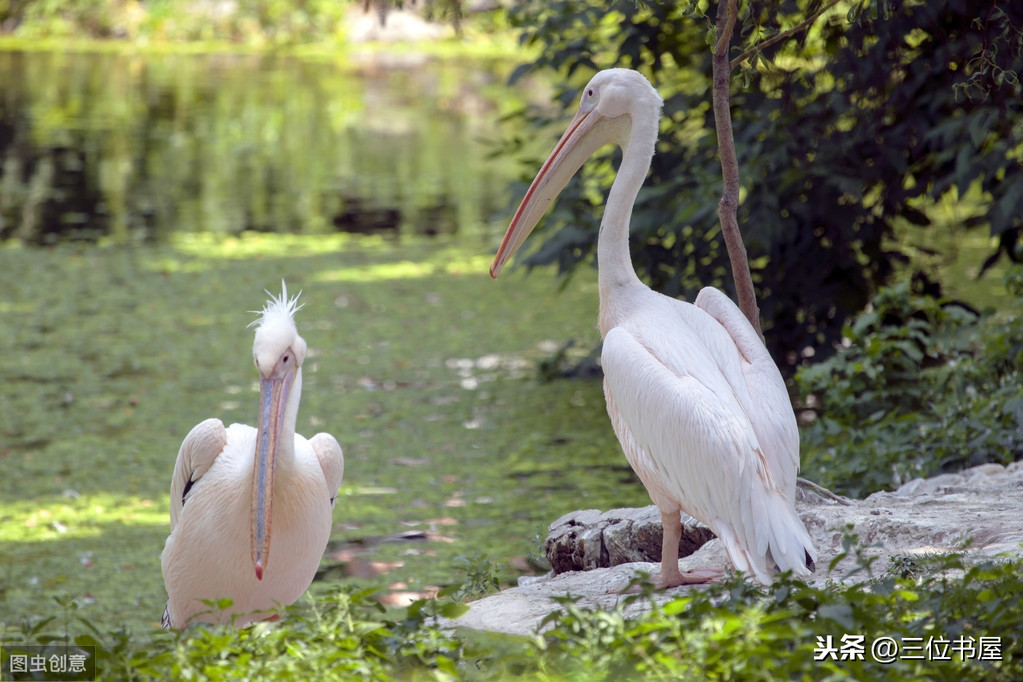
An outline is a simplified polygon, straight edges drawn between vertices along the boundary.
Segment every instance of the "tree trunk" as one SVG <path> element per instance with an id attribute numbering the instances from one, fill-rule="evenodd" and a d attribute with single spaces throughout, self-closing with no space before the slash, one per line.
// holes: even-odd
<path id="1" fill-rule="evenodd" d="M 748 262 L 747 254 L 737 222 L 737 210 L 740 190 L 739 175 L 730 111 L 729 85 L 732 67 L 729 58 L 729 50 L 732 34 L 737 18 L 737 0 L 720 0 L 716 20 L 716 40 L 713 51 L 712 70 L 713 84 L 712 97 L 723 183 L 723 190 L 719 205 L 718 214 L 722 232 L 731 265 L 738 305 L 762 340 L 763 336 L 760 321 L 760 315 Z"/>

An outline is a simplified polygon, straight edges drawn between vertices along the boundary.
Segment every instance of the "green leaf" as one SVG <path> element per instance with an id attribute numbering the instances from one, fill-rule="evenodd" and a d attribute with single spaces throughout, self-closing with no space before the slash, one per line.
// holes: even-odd
<path id="1" fill-rule="evenodd" d="M 439 614 L 450 619 L 456 619 L 467 613 L 470 609 L 469 605 L 451 602 L 449 602 L 442 605 L 439 609 Z"/>

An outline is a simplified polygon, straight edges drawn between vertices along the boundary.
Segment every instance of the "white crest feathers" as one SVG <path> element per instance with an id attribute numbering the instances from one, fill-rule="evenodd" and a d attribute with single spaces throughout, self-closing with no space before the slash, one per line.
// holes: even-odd
<path id="1" fill-rule="evenodd" d="M 248 326 L 262 325 L 275 318 L 281 318 L 289 320 L 293 319 L 295 313 L 304 306 L 298 303 L 302 290 L 289 300 L 285 281 L 282 278 L 282 293 L 277 297 L 268 290 L 264 290 L 270 298 L 261 311 L 250 311 L 260 316 Z"/>

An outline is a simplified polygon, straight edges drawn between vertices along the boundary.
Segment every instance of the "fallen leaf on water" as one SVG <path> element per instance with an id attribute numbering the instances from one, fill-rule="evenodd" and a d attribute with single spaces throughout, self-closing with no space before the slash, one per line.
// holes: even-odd
<path id="1" fill-rule="evenodd" d="M 379 593 L 374 595 L 383 605 L 406 607 L 410 605 L 417 600 L 435 598 L 441 588 L 434 586 L 427 586 L 421 591 L 406 591 L 407 584 L 402 582 L 391 585 L 391 592 L 385 593 Z"/>
<path id="2" fill-rule="evenodd" d="M 428 458 L 422 458 L 400 457 L 391 460 L 391 463 L 396 465 L 409 467 L 420 466 L 428 464 L 432 461 Z"/>
<path id="3" fill-rule="evenodd" d="M 351 556 L 344 564 L 343 569 L 346 576 L 352 578 L 372 578 L 387 573 L 403 566 L 405 562 L 394 562 L 370 561 L 362 557 L 356 556 Z"/>

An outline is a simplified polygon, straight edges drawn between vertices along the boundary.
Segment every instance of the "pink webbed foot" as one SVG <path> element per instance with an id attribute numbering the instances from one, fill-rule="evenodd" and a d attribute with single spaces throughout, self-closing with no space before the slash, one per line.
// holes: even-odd
<path id="1" fill-rule="evenodd" d="M 667 589 L 683 585 L 702 584 L 721 579 L 724 575 L 724 569 L 693 569 L 695 570 L 683 572 L 675 571 L 674 575 L 670 574 L 666 576 L 662 574 L 654 583 L 655 587 L 660 590 Z"/>
<path id="2" fill-rule="evenodd" d="M 705 584 L 722 578 L 725 573 L 725 569 L 696 569 L 691 571 L 681 572 L 676 569 L 673 575 L 669 570 L 668 575 L 663 574 L 657 577 L 653 584 L 656 590 L 665 590 L 684 585 Z M 626 594 L 639 593 L 643 588 L 639 585 L 633 585 L 619 590 L 609 590 L 610 593 Z"/>

